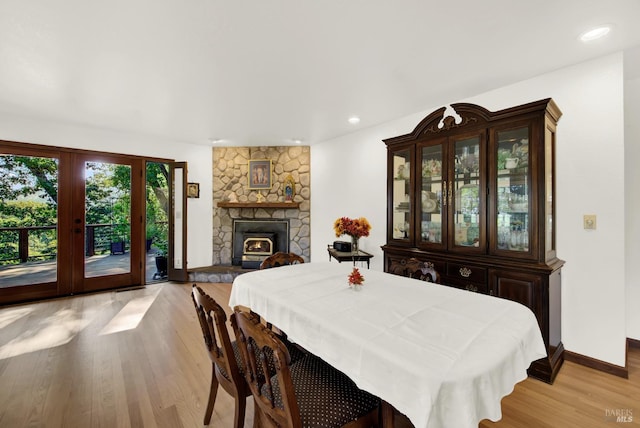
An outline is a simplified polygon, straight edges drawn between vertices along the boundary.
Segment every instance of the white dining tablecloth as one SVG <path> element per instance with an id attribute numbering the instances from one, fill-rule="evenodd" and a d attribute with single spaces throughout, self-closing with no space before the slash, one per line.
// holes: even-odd
<path id="1" fill-rule="evenodd" d="M 347 277 L 353 267 L 348 264 L 326 263 L 301 264 L 256 271 L 240 275 L 234 280 L 229 303 L 231 307 L 242 305 L 254 311 L 286 333 L 290 339 L 345 373 L 361 388 L 383 399 L 408 417 L 417 428 L 456 427 L 477 427 L 480 420 L 487 418 L 497 422 L 501 417 L 501 398 L 512 392 L 514 385 L 527 377 L 526 371 L 531 362 L 546 356 L 545 346 L 534 314 L 527 307 L 511 301 L 371 270 L 360 270 L 366 279 L 361 292 L 348 288 Z"/>

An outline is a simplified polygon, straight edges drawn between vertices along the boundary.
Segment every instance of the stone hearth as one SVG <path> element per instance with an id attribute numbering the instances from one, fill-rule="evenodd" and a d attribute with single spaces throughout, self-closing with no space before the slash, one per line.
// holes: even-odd
<path id="1" fill-rule="evenodd" d="M 189 282 L 218 283 L 232 283 L 235 278 L 241 274 L 253 271 L 254 269 L 244 269 L 240 266 L 222 265 L 213 266 L 193 269 L 194 270 L 189 270 L 188 274 Z"/>

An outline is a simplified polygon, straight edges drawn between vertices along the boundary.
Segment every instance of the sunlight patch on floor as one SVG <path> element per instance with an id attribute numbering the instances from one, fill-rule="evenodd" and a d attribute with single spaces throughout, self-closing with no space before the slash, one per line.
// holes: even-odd
<path id="1" fill-rule="evenodd" d="M 0 347 L 0 359 L 9 358 L 27 353 L 50 348 L 66 344 L 80 331 L 86 327 L 92 320 L 86 318 L 82 319 L 77 312 L 71 309 L 63 309 L 58 311 L 53 315 L 42 320 L 37 328 L 33 328 L 23 332 L 18 336 Z"/>
<path id="2" fill-rule="evenodd" d="M 25 316 L 33 312 L 34 308 L 19 308 L 13 309 L 6 310 L 0 313 L 0 329 L 1 329 L 7 326 Z"/>
<path id="3" fill-rule="evenodd" d="M 101 331 L 98 335 L 104 335 L 135 329 L 141 321 L 159 294 L 161 289 L 160 287 L 149 295 L 130 300 L 121 310 Z"/>

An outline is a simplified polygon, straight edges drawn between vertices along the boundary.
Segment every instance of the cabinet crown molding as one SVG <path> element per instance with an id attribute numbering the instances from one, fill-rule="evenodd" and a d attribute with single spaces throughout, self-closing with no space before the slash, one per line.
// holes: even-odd
<path id="1" fill-rule="evenodd" d="M 434 111 L 427 116 L 416 126 L 412 132 L 401 136 L 384 139 L 385 144 L 390 145 L 414 140 L 422 137 L 434 135 L 466 127 L 470 128 L 475 127 L 489 126 L 493 122 L 508 118 L 514 114 L 522 114 L 536 112 L 544 110 L 556 123 L 563 114 L 551 97 L 519 106 L 492 112 L 479 105 L 468 103 L 455 103 L 447 107 L 442 107 Z"/>

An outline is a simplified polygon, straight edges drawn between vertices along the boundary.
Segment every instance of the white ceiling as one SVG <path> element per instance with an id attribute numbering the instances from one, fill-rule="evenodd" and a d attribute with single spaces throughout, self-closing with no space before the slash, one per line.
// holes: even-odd
<path id="1" fill-rule="evenodd" d="M 210 138 L 223 139 L 225 145 L 282 145 L 297 139 L 310 144 L 466 97 L 605 54 L 640 46 L 640 0 L 484 0 L 435 1 L 429 0 L 169 0 L 0 0 L 0 112 L 94 127 L 148 134 L 206 145 Z M 604 39 L 588 45 L 576 39 L 582 31 L 601 24 L 612 24 L 614 30 Z M 361 116 L 361 123 L 354 126 L 346 121 L 351 114 Z"/>

